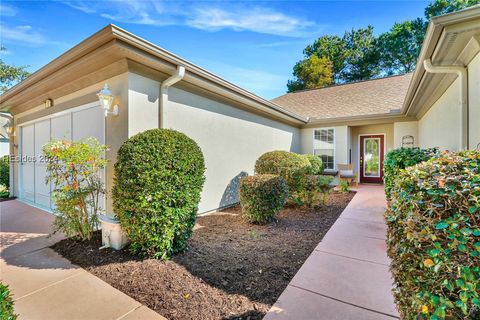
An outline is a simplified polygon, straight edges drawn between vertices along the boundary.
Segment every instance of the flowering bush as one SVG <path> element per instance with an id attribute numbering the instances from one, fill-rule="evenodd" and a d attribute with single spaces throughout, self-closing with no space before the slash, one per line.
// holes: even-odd
<path id="1" fill-rule="evenodd" d="M 438 149 L 435 148 L 423 149 L 417 147 L 413 148 L 407 148 L 401 147 L 388 152 L 385 157 L 383 169 L 384 173 L 384 186 L 387 200 L 390 200 L 391 198 L 390 194 L 393 187 L 394 182 L 400 171 L 408 167 L 424 161 L 426 161 L 438 155 Z"/>
<path id="2" fill-rule="evenodd" d="M 74 142 L 67 140 L 54 140 L 43 146 L 43 153 L 48 161 L 46 183 L 52 183 L 54 188 L 53 192 L 54 210 L 56 217 L 54 223 L 55 231 L 61 231 L 69 237 L 75 237 L 85 241 L 91 238 L 94 230 L 98 227 L 98 216 L 101 211 L 100 200 L 105 193 L 104 186 L 99 174 L 100 170 L 106 166 L 105 154 L 107 147 L 101 144 L 93 136 Z"/>
<path id="3" fill-rule="evenodd" d="M 466 151 L 452 154 L 445 153 L 436 158 L 401 171 L 395 181 L 392 191 L 392 201 L 386 215 L 388 227 L 388 252 L 392 260 L 391 269 L 395 282 L 394 294 L 398 308 L 403 319 L 480 319 L 480 151 Z"/>

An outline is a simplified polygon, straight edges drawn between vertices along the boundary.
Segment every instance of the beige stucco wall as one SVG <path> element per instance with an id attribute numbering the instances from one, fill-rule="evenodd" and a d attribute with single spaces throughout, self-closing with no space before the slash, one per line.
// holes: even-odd
<path id="1" fill-rule="evenodd" d="M 455 151 L 461 149 L 460 142 L 461 110 L 459 87 L 459 80 L 458 77 L 444 93 L 418 121 L 418 126 L 419 146 L 423 148 L 438 147 L 442 150 L 446 150 Z"/>
<path id="2" fill-rule="evenodd" d="M 128 117 L 128 136 L 130 137 L 142 131 L 159 127 L 159 104 L 160 82 L 151 79 L 129 71 L 128 78 L 128 106 L 129 110 Z"/>
<path id="3" fill-rule="evenodd" d="M 410 135 L 414 137 L 414 147 L 417 147 L 419 138 L 418 135 L 418 122 L 416 121 L 407 121 L 405 122 L 395 122 L 393 125 L 393 136 L 394 142 L 393 144 L 394 148 L 398 148 L 402 147 L 402 138 L 405 136 Z"/>
<path id="4" fill-rule="evenodd" d="M 359 173 L 359 154 L 360 150 L 359 145 L 359 139 L 360 135 L 377 134 L 385 134 L 385 153 L 393 149 L 394 149 L 394 124 L 378 124 L 376 125 L 370 125 L 353 127 L 351 128 L 352 136 L 352 163 L 354 164 L 355 172 Z"/>
<path id="5" fill-rule="evenodd" d="M 334 128 L 335 134 L 335 163 L 348 163 L 348 151 L 350 147 L 351 142 L 350 133 L 350 128 L 347 126 L 324 126 L 326 127 L 305 128 L 301 129 L 301 148 L 300 152 L 303 154 L 313 154 L 313 150 L 316 148 L 320 148 L 320 146 L 315 147 L 314 134 L 314 130 L 319 129 Z"/>
<path id="6" fill-rule="evenodd" d="M 480 142 L 480 54 L 477 54 L 475 58 L 470 62 L 468 66 L 469 96 L 469 149 L 475 149 Z"/>
<path id="7" fill-rule="evenodd" d="M 264 153 L 273 150 L 283 150 L 300 151 L 300 138 L 299 129 L 231 106 L 172 86 L 169 90 L 169 100 L 164 107 L 164 127 L 177 130 L 186 134 L 198 143 L 204 154 L 206 165 L 206 180 L 199 209 L 199 214 L 205 212 L 234 203 L 238 201 L 238 189 L 239 179 L 245 175 L 254 173 L 254 165 L 257 158 Z"/>

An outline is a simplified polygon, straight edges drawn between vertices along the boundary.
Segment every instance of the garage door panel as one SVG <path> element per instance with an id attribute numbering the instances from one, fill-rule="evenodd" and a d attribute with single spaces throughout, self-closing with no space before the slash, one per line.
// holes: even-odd
<path id="1" fill-rule="evenodd" d="M 104 144 L 104 123 L 105 119 L 103 110 L 100 106 L 87 109 L 72 113 L 72 126 L 73 140 L 79 140 L 85 137 L 94 137 Z"/>
<path id="2" fill-rule="evenodd" d="M 50 207 L 50 183 L 47 184 L 45 180 L 47 169 L 47 165 L 42 156 L 43 154 L 43 146 L 50 141 L 50 119 L 35 123 L 35 151 L 36 155 L 35 168 L 35 203 L 39 205 L 45 207 Z"/>
<path id="3" fill-rule="evenodd" d="M 36 165 L 35 168 L 35 203 L 41 206 L 49 208 L 51 204 L 51 199 L 50 184 L 45 184 L 45 180 L 47 169 L 45 165 Z"/>
<path id="4" fill-rule="evenodd" d="M 72 139 L 71 116 L 70 112 L 69 114 L 64 115 L 57 117 L 51 119 L 51 138 L 54 139 L 65 139 L 69 140 Z"/>
<path id="5" fill-rule="evenodd" d="M 79 140 L 86 137 L 94 137 L 101 143 L 105 142 L 105 132 L 104 125 L 105 121 L 104 110 L 100 106 L 91 108 L 72 113 L 72 124 L 73 140 Z M 105 170 L 100 170 L 100 176 L 104 184 L 105 182 Z M 100 207 L 103 211 L 105 200 L 103 195 L 100 199 Z"/>
<path id="6" fill-rule="evenodd" d="M 34 186 L 34 163 L 33 161 L 35 153 L 34 144 L 34 124 L 27 126 L 23 127 L 21 133 L 22 140 L 21 147 L 21 157 L 20 173 L 21 181 L 20 185 L 21 189 L 20 193 L 20 197 L 33 202 L 35 193 Z"/>

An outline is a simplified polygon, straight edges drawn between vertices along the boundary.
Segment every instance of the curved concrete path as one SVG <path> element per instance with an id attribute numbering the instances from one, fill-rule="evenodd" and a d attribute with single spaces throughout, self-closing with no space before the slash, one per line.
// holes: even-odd
<path id="1" fill-rule="evenodd" d="M 391 292 L 392 281 L 389 269 L 389 259 L 386 253 L 386 225 L 383 218 L 386 204 L 383 186 L 367 185 L 361 185 L 357 193 L 338 219 L 306 261 L 266 316 L 264 320 L 294 319 L 341 320 L 349 319 L 362 320 L 390 320 L 399 318 L 394 305 L 393 296 Z"/>
<path id="2" fill-rule="evenodd" d="M 58 255 L 48 247 L 63 238 L 58 234 L 52 237 L 46 237 L 51 233 L 52 215 L 44 211 L 29 206 L 18 201 L 13 200 L 0 203 L 0 280 L 9 286 L 15 302 L 15 313 L 19 315 L 19 319 L 80 320 L 114 320 L 118 319 L 127 320 L 143 320 L 166 319 L 103 281 Z"/>

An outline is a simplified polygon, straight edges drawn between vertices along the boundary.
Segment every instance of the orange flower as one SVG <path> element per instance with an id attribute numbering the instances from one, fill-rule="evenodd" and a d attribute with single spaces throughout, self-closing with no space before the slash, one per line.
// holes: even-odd
<path id="1" fill-rule="evenodd" d="M 434 263 L 431 259 L 425 259 L 424 262 L 423 262 L 426 267 L 431 267 L 435 264 Z"/>
<path id="2" fill-rule="evenodd" d="M 444 188 L 445 186 L 445 180 L 442 178 L 440 178 L 436 181 L 438 181 L 438 185 L 440 188 Z"/>

